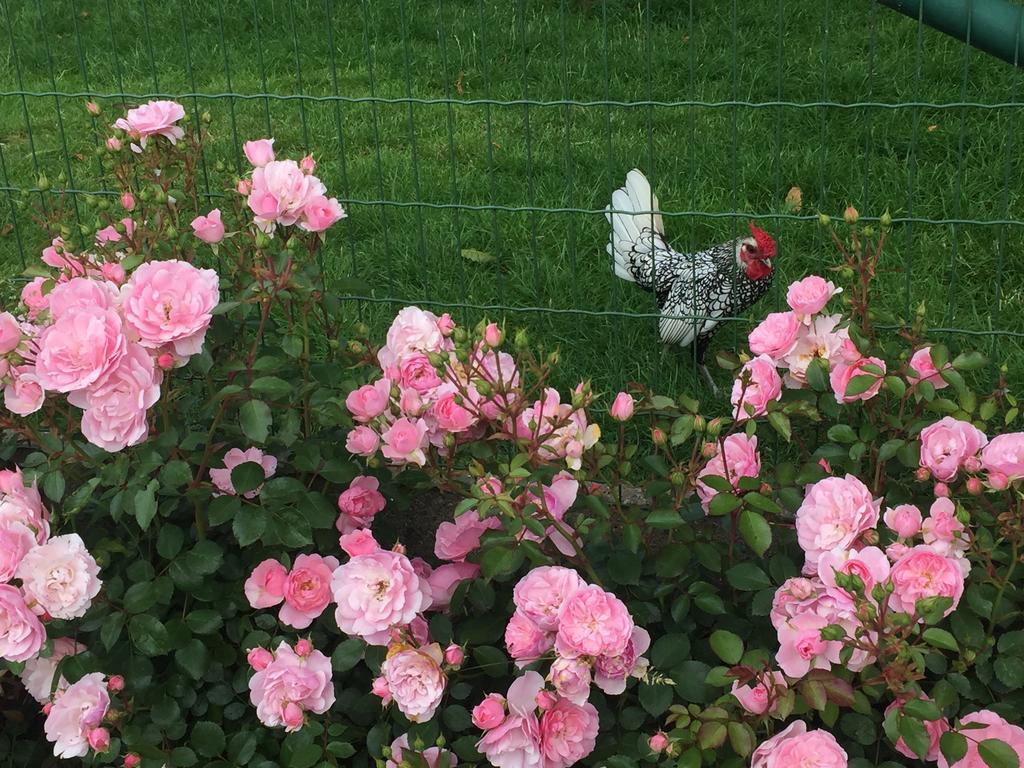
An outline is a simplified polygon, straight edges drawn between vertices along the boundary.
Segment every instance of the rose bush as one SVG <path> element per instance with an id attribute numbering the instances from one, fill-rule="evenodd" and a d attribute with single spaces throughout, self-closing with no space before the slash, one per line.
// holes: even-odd
<path id="1" fill-rule="evenodd" d="M 278 159 L 284 148 L 268 137 L 244 144 L 250 172 L 224 181 L 215 209 L 201 186 L 205 119 L 169 101 L 129 109 L 102 138 L 101 164 L 121 189 L 109 199 L 82 199 L 83 225 L 69 226 L 70 206 L 49 211 L 47 244 L 17 303 L 0 314 L 0 384 L 4 389 L 0 486 L 0 675 L 6 721 L 0 746 L 19 765 L 44 765 L 44 754 L 126 766 L 495 766 L 499 768 L 666 765 L 774 768 L 912 765 L 1012 768 L 1024 760 L 1024 628 L 1018 564 L 1024 545 L 1024 443 L 1016 397 L 1001 374 L 970 349 L 955 355 L 926 332 L 924 307 L 911 318 L 887 317 L 871 299 L 889 223 L 832 234 L 840 256 L 831 279 L 810 275 L 789 286 L 786 311 L 769 314 L 749 335 L 749 350 L 717 354 L 733 379 L 728 403 L 657 394 L 636 383 L 619 393 L 595 393 L 587 382 L 559 390 L 559 355 L 488 319 L 467 327 L 418 306 L 399 309 L 386 332 L 372 334 L 324 280 L 316 257 L 327 230 L 345 216 L 310 158 Z M 423 541 L 396 535 L 429 493 L 448 504 Z"/>

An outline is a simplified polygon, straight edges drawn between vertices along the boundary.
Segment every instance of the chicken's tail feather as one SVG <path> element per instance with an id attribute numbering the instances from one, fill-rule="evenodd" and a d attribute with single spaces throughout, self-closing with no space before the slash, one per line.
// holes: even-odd
<path id="1" fill-rule="evenodd" d="M 636 168 L 628 173 L 625 185 L 613 192 L 611 203 L 606 209 L 606 217 L 611 225 L 610 239 L 607 249 L 613 260 L 614 272 L 620 278 L 635 283 L 650 291 L 653 287 L 652 263 L 668 249 L 664 239 L 664 225 L 657 198 L 644 174 Z"/>

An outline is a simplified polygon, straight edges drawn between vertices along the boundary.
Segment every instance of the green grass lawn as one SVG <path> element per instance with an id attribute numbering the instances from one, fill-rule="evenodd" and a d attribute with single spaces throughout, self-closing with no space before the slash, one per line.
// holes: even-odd
<path id="1" fill-rule="evenodd" d="M 756 313 L 780 305 L 788 280 L 833 265 L 835 255 L 815 222 L 818 210 L 836 214 L 851 203 L 867 214 L 931 220 L 897 224 L 883 268 L 883 300 L 901 313 L 925 300 L 935 326 L 1024 332 L 1024 232 L 1018 220 L 1024 191 L 1016 137 L 1020 108 L 975 106 L 1014 103 L 1020 93 L 1015 69 L 870 2 L 655 0 L 344 0 L 0 0 L 0 138 L 2 187 L 32 187 L 40 170 L 53 180 L 65 169 L 66 153 L 87 156 L 73 167 L 75 188 L 103 188 L 88 155 L 94 144 L 82 97 L 16 94 L 97 91 L 108 122 L 134 100 L 119 94 L 204 94 L 181 99 L 188 108 L 213 115 L 209 161 L 240 169 L 240 142 L 271 134 L 284 154 L 312 150 L 330 191 L 343 199 L 351 217 L 335 230 L 324 255 L 331 279 L 360 278 L 378 302 L 358 305 L 364 316 L 381 325 L 396 307 L 387 300 L 513 307 L 489 312 L 562 349 L 565 385 L 586 374 L 605 392 L 637 379 L 668 391 L 700 389 L 687 355 L 662 356 L 653 315 L 651 297 L 611 277 L 604 248 L 608 232 L 601 209 L 632 166 L 650 174 L 668 215 L 669 237 L 682 249 L 735 237 L 754 215 L 780 240 L 779 280 Z M 45 245 L 26 217 L 0 239 L 0 265 L 14 274 Z M 951 346 L 978 342 L 1020 371 L 1023 337 L 951 337 Z M 792 185 L 803 189 L 803 218 L 776 218 Z M 735 323 L 720 335 L 720 345 L 739 344 L 750 324 Z M 652 107 L 579 102 L 669 101 Z M 493 256 L 486 264 L 465 259 L 465 248 Z M 0 228 L 12 214 L 0 191 Z M 484 312 L 469 308 L 455 316 L 475 320 Z"/>

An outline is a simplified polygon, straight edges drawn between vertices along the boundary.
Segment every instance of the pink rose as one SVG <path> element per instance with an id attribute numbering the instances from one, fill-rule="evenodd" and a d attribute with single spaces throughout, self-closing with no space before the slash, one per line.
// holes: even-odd
<path id="1" fill-rule="evenodd" d="M 464 581 L 475 578 L 479 575 L 480 567 L 474 563 L 459 562 L 442 565 L 432 571 L 428 578 L 428 582 L 431 593 L 431 610 L 440 611 L 445 611 L 449 608 L 452 597 L 458 586 Z"/>
<path id="2" fill-rule="evenodd" d="M 533 569 L 518 582 L 514 589 L 513 598 L 517 609 L 543 631 L 553 632 L 559 629 L 559 617 L 566 601 L 587 584 L 573 569 L 557 566 L 542 566 Z"/>
<path id="3" fill-rule="evenodd" d="M 85 614 L 100 589 L 99 568 L 79 535 L 74 533 L 55 537 L 29 551 L 18 566 L 17 576 L 21 581 L 26 600 L 30 605 L 34 602 L 54 618 L 67 619 L 79 618 Z"/>
<path id="4" fill-rule="evenodd" d="M 185 111 L 182 105 L 174 101 L 162 100 L 155 100 L 129 110 L 125 117 L 114 122 L 113 127 L 123 130 L 133 138 L 138 140 L 138 145 L 132 144 L 133 151 L 140 151 L 145 148 L 149 137 L 158 135 L 168 139 L 173 144 L 184 135 L 184 130 L 175 123 L 185 117 Z"/>
<path id="5" fill-rule="evenodd" d="M 579 656 L 617 656 L 626 650 L 633 632 L 634 624 L 627 608 L 617 597 L 596 586 L 587 585 L 577 590 L 564 602 L 560 616 L 555 645 L 560 655 L 572 658 Z"/>
<path id="6" fill-rule="evenodd" d="M 781 398 L 782 388 L 782 381 L 777 371 L 775 362 L 768 355 L 762 355 L 747 362 L 743 367 L 733 386 L 731 400 L 734 410 L 733 415 L 738 421 L 763 415 L 767 412 L 768 404 Z M 742 380 L 749 377 L 746 383 Z"/>
<path id="7" fill-rule="evenodd" d="M 83 434 L 92 444 L 111 452 L 142 442 L 148 435 L 146 413 L 159 399 L 162 374 L 154 365 L 152 357 L 138 344 L 132 342 L 127 345 L 126 351 L 117 364 L 104 379 L 84 391 L 71 392 L 68 398 L 72 405 L 85 409 L 81 426 Z"/>
<path id="8" fill-rule="evenodd" d="M 107 262 L 101 265 L 100 272 L 104 279 L 113 285 L 118 287 L 123 284 L 126 278 L 126 273 L 124 268 L 121 264 L 112 262 Z"/>
<path id="9" fill-rule="evenodd" d="M 804 500 L 796 514 L 796 529 L 799 543 L 806 556 L 805 569 L 816 570 L 819 557 L 824 553 L 836 549 L 849 549 L 861 534 L 877 525 L 879 517 L 880 500 L 874 500 L 868 488 L 855 476 L 848 474 L 844 477 L 827 477 L 810 486 L 806 491 Z"/>
<path id="10" fill-rule="evenodd" d="M 841 643 L 837 641 L 826 641 L 821 638 L 820 631 L 831 622 L 827 618 L 809 612 L 800 614 L 784 623 L 778 630 L 779 649 L 776 654 L 776 660 L 780 668 L 787 676 L 795 678 L 803 677 L 812 669 L 829 669 L 832 664 L 838 664 L 840 660 Z"/>
<path id="11" fill-rule="evenodd" d="M 538 659 L 550 650 L 554 643 L 554 635 L 541 629 L 522 613 L 518 610 L 513 613 L 506 627 L 504 638 L 505 643 L 511 657 L 521 667 Z"/>
<path id="12" fill-rule="evenodd" d="M 231 477 L 233 469 L 242 464 L 249 463 L 257 464 L 262 467 L 264 478 L 268 479 L 275 474 L 278 462 L 276 457 L 264 454 L 262 450 L 255 447 L 251 447 L 244 451 L 238 448 L 233 448 L 227 451 L 223 459 L 224 469 L 215 468 L 210 470 L 210 477 L 212 482 L 221 493 L 216 495 L 237 495 Z M 243 494 L 244 498 L 251 499 L 257 497 L 263 488 L 262 484 L 257 487 Z"/>
<path id="13" fill-rule="evenodd" d="M 877 395 L 883 382 L 886 369 L 885 362 L 879 358 L 873 357 L 863 357 L 851 363 L 841 363 L 833 367 L 830 373 L 830 384 L 838 403 L 849 403 L 868 400 Z M 867 376 L 875 378 L 872 384 L 864 391 L 857 394 L 848 394 L 848 389 L 852 380 L 861 376 Z M 880 369 L 881 373 L 864 370 L 865 365 L 872 365 Z"/>
<path id="14" fill-rule="evenodd" d="M 47 740 L 54 743 L 54 756 L 61 758 L 85 757 L 89 751 L 89 733 L 100 725 L 109 710 L 110 700 L 103 673 L 95 672 L 84 675 L 55 699 L 44 723 L 44 730 Z"/>
<path id="15" fill-rule="evenodd" d="M 0 519 L 0 582 L 5 583 L 12 580 L 21 561 L 29 550 L 36 545 L 35 535 L 28 527 L 21 522 L 10 519 Z"/>
<path id="16" fill-rule="evenodd" d="M 302 554 L 297 557 L 284 583 L 283 594 L 284 603 L 279 614 L 279 621 L 297 629 L 303 629 L 309 626 L 323 611 L 331 601 L 332 596 L 330 587 L 332 574 L 338 567 L 338 560 L 332 556 L 324 557 L 314 554 Z"/>
<path id="17" fill-rule="evenodd" d="M 472 710 L 472 719 L 474 726 L 484 731 L 490 730 L 500 725 L 505 720 L 505 698 L 499 694 L 491 693 L 485 699 Z"/>
<path id="18" fill-rule="evenodd" d="M 421 765 L 418 760 L 408 759 L 402 755 L 407 750 L 414 755 L 418 754 L 422 759 L 425 768 L 455 768 L 458 760 L 455 754 L 435 746 L 419 751 L 410 749 L 408 734 L 404 734 L 392 742 L 390 746 L 391 754 L 385 764 L 384 768 L 398 768 L 402 765 Z"/>
<path id="19" fill-rule="evenodd" d="M 342 534 L 339 538 L 339 547 L 350 557 L 355 557 L 359 555 L 368 554 L 379 551 L 381 548 L 369 529 L 359 529 L 346 534 Z"/>
<path id="20" fill-rule="evenodd" d="M 988 442 L 986 435 L 970 423 L 947 416 L 942 419 L 924 428 L 920 433 L 921 445 L 920 460 L 921 466 L 928 469 L 937 480 L 950 481 L 956 478 L 959 468 L 969 459 L 975 457 Z"/>
<path id="21" fill-rule="evenodd" d="M 949 615 L 957 606 L 964 590 L 964 575 L 955 558 L 947 557 L 937 553 L 929 545 L 920 545 L 912 548 L 892 566 L 890 578 L 894 591 L 889 600 L 890 607 L 894 610 L 913 614 L 917 601 L 932 597 L 950 597 L 953 602 L 943 615 Z"/>
<path id="22" fill-rule="evenodd" d="M 885 583 L 890 573 L 890 563 L 884 552 L 876 546 L 868 546 L 859 550 L 849 549 L 838 549 L 823 553 L 818 560 L 818 574 L 827 594 L 835 600 L 838 607 L 853 611 L 854 605 L 853 594 L 837 585 L 836 578 L 838 574 L 858 577 L 863 585 L 863 593 L 870 601 L 872 590 L 876 585 Z"/>
<path id="23" fill-rule="evenodd" d="M 46 282 L 46 278 L 42 277 L 37 277 L 25 285 L 22 290 L 20 296 L 22 302 L 26 307 L 29 320 L 33 320 L 43 311 L 48 308 L 49 302 L 49 296 L 43 294 L 43 286 Z"/>
<path id="24" fill-rule="evenodd" d="M 21 416 L 26 416 L 36 412 L 42 408 L 45 398 L 45 393 L 33 366 L 24 366 L 17 368 L 12 368 L 10 372 L 10 379 L 4 390 L 4 406 L 11 412 Z"/>
<path id="25" fill-rule="evenodd" d="M 409 463 L 423 466 L 426 462 L 426 455 L 424 451 L 428 443 L 427 438 L 428 428 L 422 420 L 414 420 L 403 417 L 395 421 L 382 435 L 383 446 L 382 452 L 385 457 L 396 463 Z"/>
<path id="26" fill-rule="evenodd" d="M 581 705 L 585 703 L 589 695 L 591 682 L 591 664 L 581 659 L 569 659 L 561 657 L 557 657 L 552 664 L 548 674 L 548 678 L 559 695 L 572 702 Z"/>
<path id="27" fill-rule="evenodd" d="M 380 437 L 373 429 L 363 426 L 359 426 L 349 432 L 346 438 L 346 450 L 355 455 L 366 457 L 371 457 L 376 453 L 380 445 Z"/>
<path id="28" fill-rule="evenodd" d="M 760 715 L 767 713 L 773 713 L 777 708 L 780 696 L 787 690 L 788 686 L 784 675 L 780 672 L 775 671 L 767 674 L 762 673 L 758 677 L 746 684 L 742 685 L 737 680 L 733 684 L 731 692 L 744 710 L 751 714 Z"/>
<path id="29" fill-rule="evenodd" d="M 545 712 L 540 721 L 540 729 L 545 768 L 566 768 L 583 759 L 593 751 L 598 733 L 598 715 L 594 706 L 588 703 L 578 705 L 566 699 L 560 699 L 552 708 Z"/>
<path id="30" fill-rule="evenodd" d="M 620 695 L 625 689 L 627 679 L 647 667 L 647 660 L 641 656 L 650 648 L 651 641 L 649 633 L 641 627 L 635 627 L 625 651 L 618 656 L 601 656 L 594 660 L 594 682 L 606 695 Z"/>
<path id="31" fill-rule="evenodd" d="M 443 387 L 447 391 L 441 392 L 431 408 L 431 413 L 439 428 L 445 432 L 455 434 L 467 431 L 477 423 L 477 419 L 474 414 L 460 404 L 461 396 L 451 387 Z"/>
<path id="32" fill-rule="evenodd" d="M 398 709 L 412 722 L 424 722 L 432 718 L 443 696 L 447 681 L 441 666 L 443 655 L 439 645 L 435 643 L 424 648 L 404 650 L 388 657 L 380 669 L 387 683 L 390 693 Z"/>
<path id="33" fill-rule="evenodd" d="M 827 362 L 830 368 L 843 363 L 848 363 L 844 356 L 844 349 L 849 338 L 847 328 L 837 328 L 842 320 L 842 315 L 812 316 L 808 324 L 801 327 L 793 350 L 784 356 L 780 364 L 788 369 L 785 380 L 786 387 L 800 389 L 806 384 L 806 372 L 810 364 L 817 359 Z"/>
<path id="34" fill-rule="evenodd" d="M 110 736 L 109 731 L 105 728 L 94 728 L 88 734 L 87 740 L 90 748 L 96 752 L 100 753 L 104 752 L 109 748 L 110 742 Z"/>
<path id="35" fill-rule="evenodd" d="M 247 655 L 247 662 L 254 671 L 260 671 L 264 669 L 273 661 L 274 657 L 270 651 L 261 647 L 257 647 L 250 650 Z"/>
<path id="36" fill-rule="evenodd" d="M 795 768 L 795 766 L 814 766 L 814 768 L 846 768 L 848 764 L 848 756 L 830 732 L 823 730 L 808 730 L 804 721 L 796 721 L 779 733 L 763 743 L 753 752 L 750 768 Z"/>
<path id="37" fill-rule="evenodd" d="M 379 491 L 379 481 L 373 476 L 357 476 L 350 484 L 347 490 L 340 494 L 337 504 L 341 513 L 335 525 L 340 533 L 347 533 L 360 528 L 369 528 L 375 516 L 384 509 L 386 502 L 384 497 Z"/>
<path id="38" fill-rule="evenodd" d="M 963 735 L 967 737 L 967 751 L 964 757 L 954 763 L 950 764 L 940 750 L 937 756 L 938 768 L 988 768 L 988 764 L 979 753 L 979 746 L 984 740 L 995 739 L 1005 742 L 1016 754 L 1020 763 L 1024 765 L 1024 729 L 1010 723 L 990 710 L 983 710 L 965 715 L 959 722 L 961 726 L 969 725 L 982 726 L 963 730 Z"/>
<path id="39" fill-rule="evenodd" d="M 648 746 L 652 752 L 658 754 L 666 750 L 670 743 L 668 737 L 663 732 L 659 731 L 651 736 L 648 741 Z"/>
<path id="40" fill-rule="evenodd" d="M 914 536 L 920 531 L 922 522 L 922 513 L 914 504 L 904 504 L 896 507 L 886 509 L 883 518 L 885 524 L 901 538 L 910 538 Z"/>
<path id="41" fill-rule="evenodd" d="M 115 137 L 108 137 L 105 142 L 107 149 L 113 152 L 117 152 L 122 148 L 122 144 L 120 140 Z"/>
<path id="42" fill-rule="evenodd" d="M 423 395 L 433 392 L 442 383 L 435 368 L 425 354 L 419 353 L 412 353 L 402 359 L 398 366 L 401 385 L 406 388 L 412 389 Z"/>
<path id="43" fill-rule="evenodd" d="M 476 509 L 470 509 L 455 517 L 453 522 L 446 521 L 439 524 L 435 536 L 434 554 L 438 559 L 460 562 L 479 547 L 482 535 L 488 530 L 501 528 L 501 521 L 497 518 L 481 519 Z"/>
<path id="44" fill-rule="evenodd" d="M 56 285 L 51 291 L 48 296 L 49 307 L 52 318 L 56 319 L 61 317 L 69 311 L 78 308 L 117 309 L 118 291 L 116 286 L 111 283 L 83 277 L 76 277 L 66 282 Z"/>
<path id="45" fill-rule="evenodd" d="M 249 604 L 254 608 L 259 609 L 271 607 L 280 604 L 284 598 L 285 582 L 289 573 L 281 563 L 273 559 L 266 559 L 257 566 L 246 581 L 244 587 L 244 591 Z"/>
<path id="46" fill-rule="evenodd" d="M 634 411 L 634 400 L 627 392 L 619 392 L 616 396 L 610 408 L 610 415 L 615 421 L 625 422 L 630 420 Z"/>
<path id="47" fill-rule="evenodd" d="M 266 139 L 252 140 L 248 141 L 243 144 L 243 151 L 247 159 L 253 166 L 260 167 L 264 166 L 275 159 L 273 147 L 274 139 Z"/>
<path id="48" fill-rule="evenodd" d="M 225 232 L 225 228 L 221 218 L 221 211 L 218 209 L 213 209 L 206 215 L 200 215 L 193 219 L 191 226 L 196 237 L 209 244 L 215 244 L 220 242 L 224 238 Z"/>
<path id="49" fill-rule="evenodd" d="M 398 364 L 408 355 L 415 352 L 425 353 L 441 351 L 444 347 L 445 339 L 438 324 L 438 316 L 411 305 L 399 311 L 386 336 L 386 346 L 379 351 L 378 358 L 383 369 Z"/>
<path id="50" fill-rule="evenodd" d="M 20 591 L 15 587 L 5 584 L 0 584 L 0 658 L 15 662 L 26 661 L 38 655 L 46 639 L 46 631 L 37 617 L 28 607 Z"/>
<path id="51" fill-rule="evenodd" d="M 21 340 L 22 334 L 20 325 L 13 315 L 7 311 L 0 313 L 0 355 L 5 355 L 11 352 L 17 347 Z"/>
<path id="52" fill-rule="evenodd" d="M 99 381 L 117 365 L 127 348 L 121 320 L 114 310 L 95 307 L 81 307 L 67 311 L 38 336 L 39 351 L 36 360 L 36 375 L 42 387 L 47 391 L 68 392 L 83 389 Z"/>
<path id="53" fill-rule="evenodd" d="M 831 282 L 819 276 L 811 275 L 790 285 L 787 292 L 787 302 L 791 309 L 800 316 L 805 317 L 815 314 L 821 311 L 832 297 L 842 291 Z"/>
<path id="54" fill-rule="evenodd" d="M 987 472 L 1000 475 L 1007 481 L 1013 481 L 1024 478 L 1024 432 L 1015 432 L 996 436 L 983 449 L 981 455 L 981 465 Z"/>
<path id="55" fill-rule="evenodd" d="M 354 557 L 347 563 L 336 569 L 332 577 L 331 586 L 337 606 L 335 617 L 339 628 L 347 634 L 360 637 L 371 645 L 386 645 L 390 639 L 391 628 L 408 625 L 420 612 L 429 608 L 431 597 L 429 584 L 414 569 L 407 557 L 395 552 L 380 551 Z"/>
<path id="56" fill-rule="evenodd" d="M 476 748 L 486 756 L 489 763 L 496 768 L 545 768 L 546 762 L 542 749 L 540 726 L 535 713 L 537 697 L 544 687 L 543 677 L 531 670 L 513 682 L 508 691 L 509 714 L 501 723 L 486 731 Z"/>
<path id="57" fill-rule="evenodd" d="M 738 488 L 740 477 L 757 477 L 761 472 L 760 458 L 757 448 L 757 436 L 749 437 L 742 433 L 735 433 L 724 439 L 724 449 L 710 459 L 698 475 L 696 490 L 706 513 L 712 500 L 719 492 L 701 481 L 702 477 L 715 476 L 728 478 L 734 488 Z"/>
<path id="58" fill-rule="evenodd" d="M 924 759 L 930 762 L 938 761 L 940 754 L 940 741 L 942 734 L 950 730 L 949 721 L 944 717 L 937 720 L 923 720 L 922 722 L 929 738 L 929 747 Z M 912 760 L 917 760 L 918 757 L 907 745 L 901 736 L 894 746 L 899 753 Z M 893 710 L 901 709 L 905 701 L 895 700 L 886 707 L 884 713 L 887 717 Z M 927 696 L 920 696 L 919 698 L 926 701 L 931 701 Z"/>
<path id="59" fill-rule="evenodd" d="M 0 522 L 6 521 L 20 523 L 32 531 L 38 544 L 45 543 L 49 535 L 48 513 L 42 504 L 41 498 L 35 484 L 28 487 L 24 485 L 24 479 L 19 468 L 14 470 L 0 470 Z"/>
<path id="60" fill-rule="evenodd" d="M 53 642 L 53 649 L 51 655 L 46 658 L 38 656 L 24 662 L 24 667 L 19 676 L 23 685 L 28 693 L 40 704 L 45 704 L 51 700 L 54 690 L 61 692 L 69 686 L 63 675 L 55 682 L 54 678 L 58 664 L 64 657 L 76 655 L 85 651 L 86 647 L 69 638 L 56 638 Z"/>
<path id="61" fill-rule="evenodd" d="M 325 231 L 340 219 L 345 218 L 347 215 L 336 198 L 328 198 L 321 194 L 313 196 L 306 201 L 299 224 L 300 229 L 311 232 L 321 232 Z"/>
<path id="62" fill-rule="evenodd" d="M 935 366 L 931 356 L 931 347 L 925 347 L 915 352 L 909 362 L 910 369 L 916 374 L 916 378 L 910 377 L 910 384 L 914 385 L 923 381 L 927 381 L 933 385 L 934 389 L 939 390 L 947 387 L 948 383 L 941 377 L 941 373 Z M 943 370 L 951 369 L 951 365 L 947 364 Z"/>
<path id="63" fill-rule="evenodd" d="M 284 726 L 286 731 L 298 731 L 304 723 L 304 712 L 322 714 L 333 706 L 335 697 L 330 658 L 315 650 L 304 656 L 298 655 L 287 643 L 282 642 L 276 650 L 274 659 L 264 668 L 256 672 L 249 681 L 250 701 L 256 708 L 257 717 L 263 724 L 271 727 Z"/>
<path id="64" fill-rule="evenodd" d="M 968 539 L 965 533 L 965 525 L 956 518 L 956 505 L 948 498 L 938 498 L 931 506 L 928 518 L 923 522 L 922 529 L 924 543 L 928 545 L 936 552 L 943 555 L 953 556 L 968 550 Z"/>
<path id="65" fill-rule="evenodd" d="M 301 158 L 299 164 L 304 173 L 310 174 L 314 172 L 316 168 L 316 162 L 312 155 L 307 154 Z"/>
<path id="66" fill-rule="evenodd" d="M 386 379 L 381 379 L 371 384 L 364 385 L 349 393 L 346 399 L 346 407 L 357 422 L 368 422 L 384 413 L 390 404 L 391 382 Z"/>
<path id="67" fill-rule="evenodd" d="M 282 161 L 272 160 L 255 169 L 252 176 L 252 189 L 247 200 L 248 207 L 255 215 L 255 225 L 265 232 L 272 233 L 277 225 L 290 226 L 299 222 L 308 203 L 323 195 L 326 189 L 317 177 L 303 173 L 295 161 L 289 160 Z"/>
<path id="68" fill-rule="evenodd" d="M 444 656 L 445 664 L 452 668 L 456 669 L 460 668 L 465 661 L 465 652 L 461 646 L 454 644 L 450 644 L 444 651 Z"/>
<path id="69" fill-rule="evenodd" d="M 748 339 L 748 343 L 752 353 L 759 356 L 764 355 L 776 361 L 781 359 L 793 351 L 796 345 L 798 333 L 801 328 L 801 324 L 797 315 L 792 312 L 777 312 L 768 314 L 762 322 L 750 332 Z"/>
<path id="70" fill-rule="evenodd" d="M 177 355 L 185 357 L 199 353 L 212 317 L 212 312 L 219 302 L 218 276 L 214 270 L 199 269 L 183 261 L 170 260 L 144 263 L 138 267 L 120 291 L 126 325 L 139 337 L 139 343 L 152 350 L 170 344 Z"/>

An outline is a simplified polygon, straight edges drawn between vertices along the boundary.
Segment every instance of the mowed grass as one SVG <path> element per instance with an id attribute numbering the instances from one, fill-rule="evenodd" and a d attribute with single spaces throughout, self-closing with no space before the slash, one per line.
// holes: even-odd
<path id="1" fill-rule="evenodd" d="M 349 306 L 381 330 L 399 305 L 410 302 L 496 307 L 451 310 L 459 320 L 503 319 L 562 354 L 561 386 L 587 376 L 605 393 L 635 379 L 667 391 L 703 391 L 686 353 L 662 355 L 654 316 L 652 298 L 610 275 L 603 207 L 630 167 L 641 167 L 652 179 L 666 211 L 669 237 L 682 251 L 735 237 L 756 217 L 780 242 L 777 284 L 749 320 L 781 306 L 788 281 L 835 265 L 836 254 L 815 221 L 818 210 L 837 215 L 850 203 L 864 214 L 967 223 L 903 223 L 896 225 L 882 268 L 879 296 L 903 317 L 923 300 L 935 327 L 1024 332 L 1024 232 L 1022 210 L 1017 73 L 1012 67 L 872 3 L 678 0 L 345 0 L 0 0 L 5 41 L 0 47 L 0 185 L 30 189 L 41 171 L 52 181 L 67 171 L 66 156 L 82 156 L 67 184 L 81 190 L 105 187 L 90 156 L 94 137 L 82 98 L 34 93 L 96 91 L 106 125 L 137 99 L 120 94 L 200 94 L 180 98 L 192 114 L 211 113 L 211 194 L 222 194 L 245 164 L 238 147 L 245 139 L 273 135 L 281 155 L 315 154 L 321 176 L 351 214 L 329 238 L 323 258 L 332 283 L 341 291 L 365 293 L 373 299 Z M 46 244 L 26 215 L 16 219 L 0 191 L 0 224 L 14 224 L 0 240 L 0 265 L 14 274 Z M 980 345 L 1021 372 L 1021 336 L 948 336 L 951 346 Z M 784 197 L 793 185 L 803 190 L 802 218 L 785 218 Z M 736 322 L 719 335 L 720 346 L 740 345 L 751 322 Z M 468 249 L 492 258 L 483 263 L 463 257 Z M 603 103 L 648 101 L 699 103 L 656 105 Z"/>

